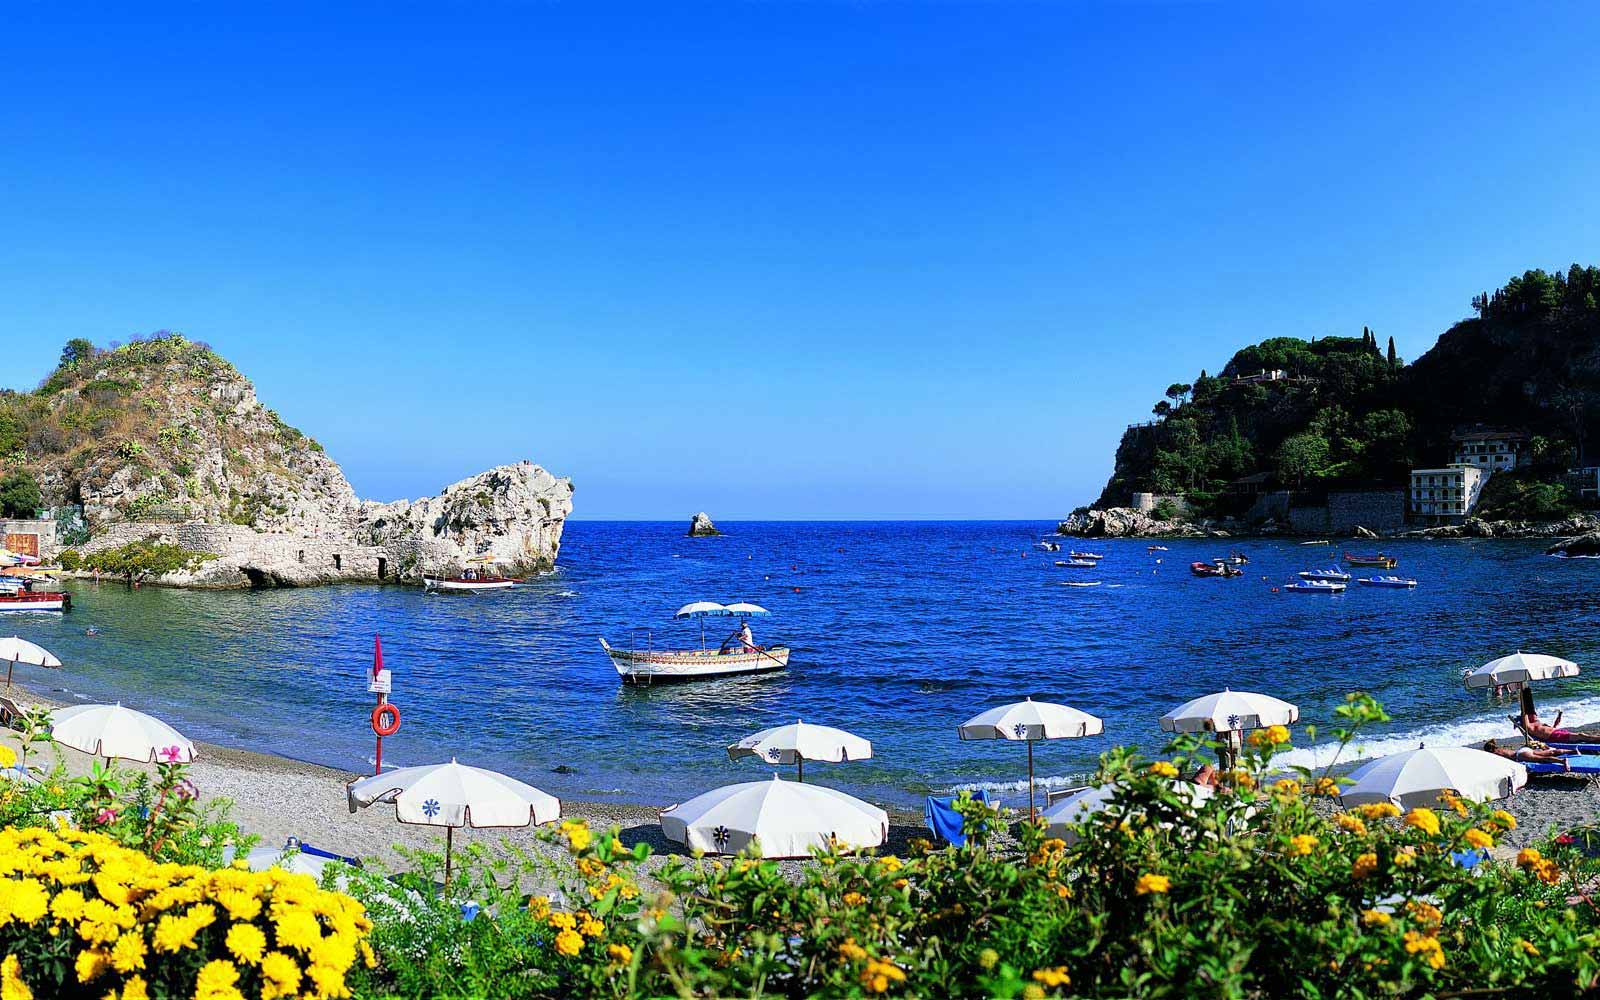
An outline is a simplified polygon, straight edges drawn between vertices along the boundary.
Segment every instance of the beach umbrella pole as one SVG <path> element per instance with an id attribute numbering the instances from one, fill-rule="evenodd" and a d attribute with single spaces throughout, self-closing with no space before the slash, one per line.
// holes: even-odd
<path id="1" fill-rule="evenodd" d="M 1035 814 L 1034 771 L 1033 751 L 1032 740 L 1027 741 L 1028 755 L 1029 812 L 1030 821 L 1034 819 Z"/>
<path id="2" fill-rule="evenodd" d="M 8 668 L 6 685 L 8 688 L 12 686 L 12 674 L 17 661 L 14 659 L 8 661 Z"/>
<path id="3" fill-rule="evenodd" d="M 803 783 L 803 767 L 804 757 L 797 757 L 797 781 Z"/>
<path id="4" fill-rule="evenodd" d="M 451 873 L 452 852 L 453 844 L 453 827 L 447 826 L 446 845 L 446 860 L 444 882 L 446 892 L 448 892 Z"/>

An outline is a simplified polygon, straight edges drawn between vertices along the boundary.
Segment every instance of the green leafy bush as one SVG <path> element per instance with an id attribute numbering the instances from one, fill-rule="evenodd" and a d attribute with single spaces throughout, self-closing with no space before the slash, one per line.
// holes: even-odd
<path id="1" fill-rule="evenodd" d="M 1435 808 L 1332 808 L 1339 781 L 1326 772 L 1276 767 L 1272 758 L 1288 746 L 1289 730 L 1277 727 L 1257 733 L 1208 798 L 1176 777 L 1220 748 L 1190 736 L 1173 742 L 1170 760 L 1148 761 L 1120 748 L 1104 756 L 1099 777 L 1115 790 L 1103 811 L 1085 814 L 1060 840 L 1030 821 L 1015 824 L 1015 840 L 1002 835 L 1009 816 L 967 799 L 958 805 L 975 835 L 960 849 L 915 841 L 910 858 L 825 852 L 798 870 L 750 857 L 673 859 L 647 877 L 638 867 L 646 851 L 572 821 L 544 837 L 566 845 L 571 867 L 520 855 L 507 860 L 476 851 L 445 895 L 483 903 L 485 915 L 464 922 L 443 899 L 371 876 L 351 889 L 373 913 L 378 964 L 358 982 L 358 993 L 375 996 L 589 997 L 594 996 L 1026 996 L 1154 997 L 1411 996 L 1504 991 L 1563 996 L 1594 988 L 1600 975 L 1595 909 L 1565 902 L 1596 870 L 1574 849 L 1524 850 L 1514 862 L 1483 861 L 1469 872 L 1452 855 L 1485 850 L 1516 823 L 1508 813 L 1445 796 Z M 1354 696 L 1338 708 L 1341 744 L 1384 713 L 1370 697 Z M 525 894 L 529 883 L 555 886 L 550 893 Z"/>
<path id="2" fill-rule="evenodd" d="M 218 558 L 215 554 L 192 551 L 173 544 L 161 542 L 157 535 L 138 541 L 88 554 L 82 557 L 82 567 L 125 578 L 130 583 L 171 573 L 196 570 L 204 562 Z"/>
<path id="3" fill-rule="evenodd" d="M 41 492 L 37 483 L 33 476 L 25 472 L 11 472 L 0 479 L 0 517 L 26 519 L 35 517 L 43 504 Z"/>

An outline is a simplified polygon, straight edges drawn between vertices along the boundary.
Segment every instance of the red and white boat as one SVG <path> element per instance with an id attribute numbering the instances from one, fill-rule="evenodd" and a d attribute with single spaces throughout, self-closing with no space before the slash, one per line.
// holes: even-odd
<path id="1" fill-rule="evenodd" d="M 770 613 L 757 605 L 741 602 L 729 605 L 700 601 L 685 606 L 676 613 L 675 618 L 699 618 L 702 623 L 702 645 L 700 649 L 656 649 L 652 634 L 640 649 L 635 642 L 628 650 L 612 647 L 602 636 L 598 641 L 625 684 L 646 686 L 661 683 L 765 673 L 786 669 L 791 651 L 785 646 L 759 647 L 747 638 L 731 637 L 718 648 L 706 648 L 703 629 L 705 618 L 730 616 L 742 619 Z"/>
<path id="2" fill-rule="evenodd" d="M 38 592 L 25 590 L 0 591 L 0 613 L 9 612 L 65 612 L 71 609 L 71 596 L 63 592 Z"/>
<path id="3" fill-rule="evenodd" d="M 469 567 L 462 575 L 449 577 L 424 575 L 425 589 L 443 592 L 466 593 L 501 590 L 510 588 L 522 581 L 490 574 L 486 568 L 500 560 L 490 556 L 479 556 L 468 560 Z"/>

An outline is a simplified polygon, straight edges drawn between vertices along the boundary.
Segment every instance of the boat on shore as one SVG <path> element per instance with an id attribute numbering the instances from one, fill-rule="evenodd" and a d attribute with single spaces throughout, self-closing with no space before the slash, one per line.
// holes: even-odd
<path id="1" fill-rule="evenodd" d="M 1379 575 L 1368 578 L 1361 578 L 1356 581 L 1359 585 L 1372 587 L 1396 589 L 1415 589 L 1418 585 L 1418 580 L 1392 575 Z"/>
<path id="2" fill-rule="evenodd" d="M 1196 561 L 1190 564 L 1191 572 L 1196 576 L 1225 578 L 1242 576 L 1244 571 L 1228 564 L 1225 560 L 1219 559 L 1212 562 Z"/>
<path id="3" fill-rule="evenodd" d="M 603 636 L 599 638 L 600 644 L 624 683 L 642 686 L 666 683 L 765 673 L 786 669 L 791 651 L 785 646 L 764 647 L 730 637 L 720 648 L 708 648 L 705 643 L 704 620 L 709 617 L 747 618 L 771 613 L 756 605 L 742 602 L 726 605 L 703 601 L 686 605 L 674 614 L 675 619 L 701 619 L 701 649 L 655 649 L 653 633 L 646 632 L 643 650 L 636 641 L 629 649 L 614 648 Z"/>
<path id="4" fill-rule="evenodd" d="M 1352 579 L 1352 575 L 1341 570 L 1336 567 L 1330 567 L 1326 569 L 1319 569 L 1299 572 L 1298 576 L 1304 580 L 1323 580 L 1347 583 Z"/>
<path id="5" fill-rule="evenodd" d="M 1346 590 L 1347 584 L 1339 581 L 1319 579 L 1297 581 L 1286 585 L 1282 588 L 1284 592 L 1301 593 L 1339 594 Z"/>
<path id="6" fill-rule="evenodd" d="M 1390 569 L 1396 568 L 1399 559 L 1385 553 L 1367 554 L 1353 554 L 1347 551 L 1344 555 L 1344 561 L 1351 566 Z"/>

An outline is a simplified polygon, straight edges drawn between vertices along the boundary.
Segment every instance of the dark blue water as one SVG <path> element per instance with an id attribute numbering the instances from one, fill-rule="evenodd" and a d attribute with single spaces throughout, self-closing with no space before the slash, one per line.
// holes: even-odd
<path id="1" fill-rule="evenodd" d="M 556 573 L 510 593 L 446 598 L 409 588 L 366 586 L 214 593 L 75 584 L 77 610 L 67 616 L 7 615 L 0 627 L 43 643 L 68 662 L 62 671 L 19 670 L 27 682 L 95 701 L 119 700 L 167 719 L 191 737 L 362 770 L 373 754 L 364 681 L 374 632 L 382 633 L 404 725 L 385 745 L 386 762 L 421 763 L 452 756 L 506 771 L 563 796 L 663 803 L 765 771 L 755 762 L 728 762 L 724 747 L 759 728 L 798 718 L 845 727 L 875 742 L 873 761 L 811 768 L 806 776 L 906 804 L 928 791 L 970 784 L 1004 788 L 1024 774 L 1021 746 L 957 741 L 956 725 L 987 707 L 1027 696 L 1064 702 L 1106 719 L 1105 737 L 1038 745 L 1039 774 L 1064 779 L 1090 769 L 1098 753 L 1117 742 L 1160 748 L 1159 715 L 1188 698 L 1227 686 L 1270 693 L 1300 704 L 1305 721 L 1325 723 L 1347 690 L 1376 693 L 1396 717 L 1375 752 L 1421 740 L 1453 742 L 1506 730 L 1491 705 L 1461 688 L 1460 671 L 1521 647 L 1569 656 L 1587 667 L 1600 649 L 1600 562 L 1545 558 L 1538 543 L 1475 541 L 1385 543 L 1422 587 L 1414 592 L 1356 589 L 1337 597 L 1272 592 L 1296 571 L 1330 563 L 1342 547 L 1305 547 L 1286 542 L 1170 542 L 1170 552 L 1149 554 L 1142 539 L 1076 543 L 1107 555 L 1098 570 L 1063 569 L 1031 545 L 1053 525 L 1014 523 L 737 523 L 721 539 L 684 539 L 681 524 L 571 523 Z M 654 628 L 656 645 L 698 644 L 698 626 L 671 620 L 677 606 L 696 599 L 757 601 L 775 614 L 755 622 L 757 640 L 792 645 L 792 666 L 779 674 L 652 689 L 623 688 L 596 640 L 626 641 L 632 629 Z M 1541 700 L 1581 718 L 1600 717 L 1600 671 L 1543 688 Z M 1233 550 L 1250 554 L 1246 576 L 1228 581 L 1192 578 L 1187 563 Z M 1066 588 L 1065 580 L 1101 581 L 1097 588 Z"/>

